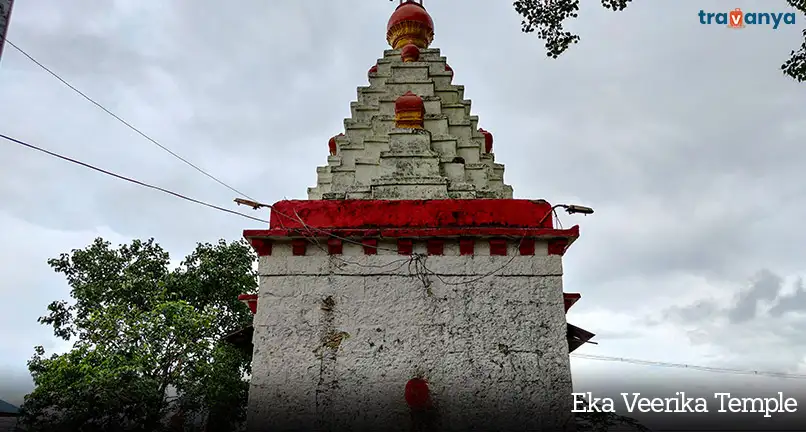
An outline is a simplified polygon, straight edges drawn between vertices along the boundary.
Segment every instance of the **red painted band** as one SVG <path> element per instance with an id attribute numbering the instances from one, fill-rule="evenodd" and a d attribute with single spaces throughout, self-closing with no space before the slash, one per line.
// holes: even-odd
<path id="1" fill-rule="evenodd" d="M 574 226 L 568 229 L 534 228 L 486 228 L 482 227 L 456 228 L 421 228 L 357 229 L 316 229 L 312 230 L 296 229 L 245 230 L 243 234 L 246 239 L 261 238 L 286 237 L 311 237 L 311 233 L 316 237 L 328 237 L 332 236 L 345 237 L 387 237 L 391 238 L 412 237 L 511 237 L 516 240 L 520 237 L 532 237 L 542 239 L 553 239 L 570 242 L 579 237 L 579 226 Z"/>
<path id="2" fill-rule="evenodd" d="M 552 217 L 546 217 L 552 206 L 546 201 L 539 201 L 512 199 L 474 199 L 472 200 L 292 200 L 280 201 L 273 205 L 269 228 L 276 229 L 284 228 L 288 229 L 309 227 L 334 229 L 357 228 L 388 228 L 467 227 L 532 228 L 552 228 Z"/>

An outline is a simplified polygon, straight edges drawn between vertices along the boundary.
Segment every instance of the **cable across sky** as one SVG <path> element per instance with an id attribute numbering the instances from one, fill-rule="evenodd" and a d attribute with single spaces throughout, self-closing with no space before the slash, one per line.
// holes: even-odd
<path id="1" fill-rule="evenodd" d="M 638 365 L 684 369 L 727 374 L 742 375 L 748 375 L 769 377 L 793 379 L 806 379 L 806 374 L 799 374 L 752 370 L 724 368 L 675 363 L 627 358 L 576 353 L 572 353 L 571 357 L 583 359 L 625 363 Z"/>
<path id="2" fill-rule="evenodd" d="M 268 221 L 235 211 L 192 198 L 164 188 L 139 181 L 95 166 L 39 147 L 0 133 L 0 138 L 4 139 L 8 141 L 43 153 L 93 170 L 137 185 L 162 192 L 190 202 L 195 203 L 210 208 L 228 213 L 238 215 L 245 218 L 268 224 Z"/>
<path id="3" fill-rule="evenodd" d="M 110 110 L 67 81 L 58 74 L 49 68 L 12 42 L 6 38 L 6 43 L 15 49 L 32 62 L 55 78 L 67 87 L 133 131 L 171 155 L 212 180 L 241 196 L 255 200 L 248 195 L 231 186 L 168 148 L 144 132 Z"/>

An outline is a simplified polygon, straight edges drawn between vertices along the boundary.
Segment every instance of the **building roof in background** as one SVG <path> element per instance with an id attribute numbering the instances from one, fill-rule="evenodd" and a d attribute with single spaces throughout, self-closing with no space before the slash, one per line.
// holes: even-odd
<path id="1" fill-rule="evenodd" d="M 15 416 L 19 414 L 19 408 L 7 402 L 0 400 L 0 416 Z"/>

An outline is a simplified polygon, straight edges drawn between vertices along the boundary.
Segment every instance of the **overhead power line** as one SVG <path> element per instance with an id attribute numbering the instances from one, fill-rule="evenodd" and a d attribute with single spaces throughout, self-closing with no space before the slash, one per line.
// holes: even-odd
<path id="1" fill-rule="evenodd" d="M 59 75 L 6 38 L 5 42 L 42 69 L 51 75 L 67 87 L 133 131 L 179 160 L 216 182 L 239 195 L 252 199 L 246 194 L 231 186 L 189 161 L 160 143 L 156 140 L 114 113 L 92 98 L 67 81 Z"/>
<path id="2" fill-rule="evenodd" d="M 799 374 L 776 372 L 723 368 L 713 367 L 657 361 L 642 360 L 629 358 L 584 354 L 571 353 L 571 357 L 594 360 L 626 363 L 640 365 L 660 367 L 685 369 L 709 372 L 739 375 L 749 375 L 792 379 L 806 379 L 806 374 Z"/>
<path id="3" fill-rule="evenodd" d="M 264 223 L 269 223 L 267 220 L 261 219 L 195 199 L 164 188 L 145 183 L 138 180 L 121 175 L 112 172 L 75 159 L 52 152 L 39 147 L 8 136 L 0 133 L 0 137 L 8 141 L 46 154 L 61 159 L 93 170 L 108 175 L 134 184 L 165 193 L 184 200 L 210 208 Z"/>

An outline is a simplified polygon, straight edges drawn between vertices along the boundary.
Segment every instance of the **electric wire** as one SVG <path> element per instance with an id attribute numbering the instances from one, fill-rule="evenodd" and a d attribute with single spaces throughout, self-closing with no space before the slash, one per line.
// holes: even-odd
<path id="1" fill-rule="evenodd" d="M 136 127 L 101 104 L 73 85 L 18 46 L 5 38 L 5 42 L 39 67 L 51 75 L 67 87 L 133 131 L 179 160 L 186 164 L 207 177 L 239 195 L 252 199 L 248 195 L 229 185 L 188 160 L 179 155 Z"/>
<path id="2" fill-rule="evenodd" d="M 575 353 L 571 353 L 570 356 L 576 358 L 601 361 L 616 362 L 648 366 L 685 369 L 708 372 L 741 375 L 749 375 L 793 379 L 806 379 L 806 374 L 801 374 L 765 371 L 736 369 L 703 366 L 687 364 L 645 360 L 621 357 L 614 357 L 598 355 Z"/>
<path id="3" fill-rule="evenodd" d="M 0 133 L 0 137 L 8 141 L 43 153 L 96 171 L 140 186 L 159 191 L 196 204 L 228 213 L 238 215 L 242 217 L 268 224 L 269 221 L 218 206 L 183 195 L 164 188 L 139 181 L 95 166 L 42 148 Z"/>

